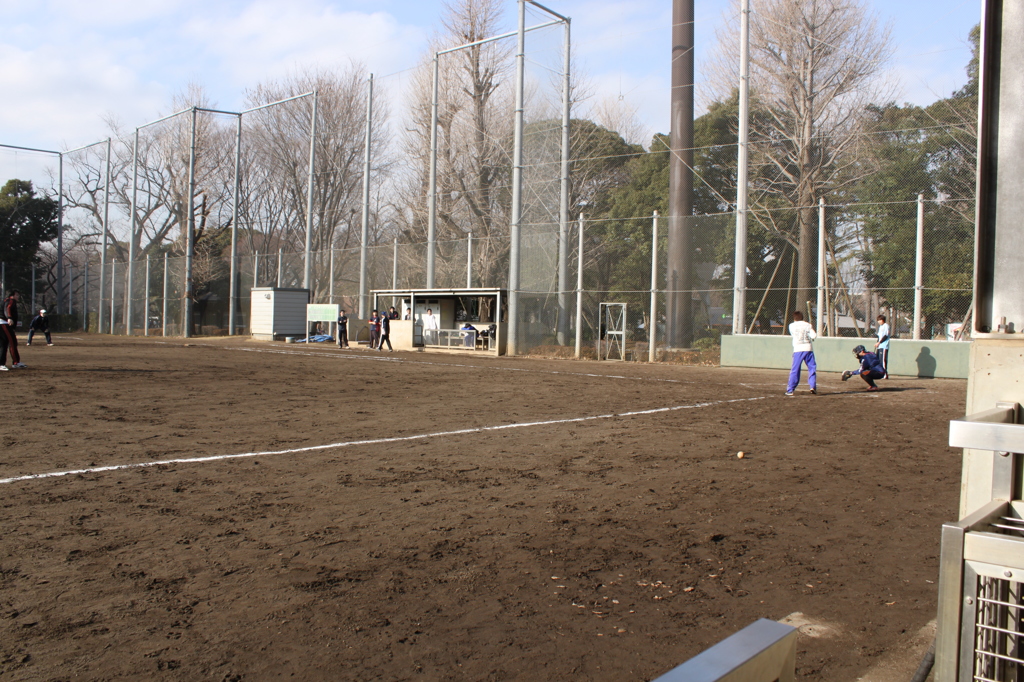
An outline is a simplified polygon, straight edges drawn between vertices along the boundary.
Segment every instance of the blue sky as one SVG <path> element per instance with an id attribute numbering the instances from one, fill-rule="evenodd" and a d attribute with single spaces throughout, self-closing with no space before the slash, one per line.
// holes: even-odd
<path id="1" fill-rule="evenodd" d="M 0 0 L 0 103 L 0 143 L 47 148 L 70 148 L 106 137 L 105 117 L 114 116 L 129 129 L 169 111 L 170 98 L 192 81 L 203 85 L 220 108 L 240 108 L 247 87 L 306 68 L 346 65 L 355 59 L 382 76 L 415 66 L 439 20 L 441 0 L 199 0 Z M 671 0 L 548 0 L 545 4 L 571 17 L 578 64 L 592 81 L 595 101 L 604 98 L 620 99 L 633 108 L 650 132 L 667 128 Z M 890 22 L 897 51 L 891 68 L 901 101 L 928 103 L 962 85 L 969 52 L 967 32 L 979 20 L 981 0 L 865 0 L 883 22 Z M 698 79 L 701 59 L 706 55 L 732 6 L 731 0 L 696 0 Z M 18 160 L 24 169 L 31 159 L 0 152 L 0 176 L 11 177 Z M 516 1 L 507 0 L 506 24 L 513 29 Z"/>

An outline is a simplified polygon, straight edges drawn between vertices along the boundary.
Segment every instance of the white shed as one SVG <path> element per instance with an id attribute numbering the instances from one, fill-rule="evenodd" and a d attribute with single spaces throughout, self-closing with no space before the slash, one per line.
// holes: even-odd
<path id="1" fill-rule="evenodd" d="M 261 340 L 275 340 L 288 336 L 306 336 L 306 306 L 310 299 L 309 289 L 294 288 L 260 287 L 251 289 L 251 333 L 253 338 Z"/>

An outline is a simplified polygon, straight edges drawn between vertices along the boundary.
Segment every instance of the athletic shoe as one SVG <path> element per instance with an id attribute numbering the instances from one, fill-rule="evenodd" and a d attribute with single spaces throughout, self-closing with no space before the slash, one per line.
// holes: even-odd
<path id="1" fill-rule="evenodd" d="M 5 365 L 0 365 L 0 371 L 9 371 L 8 367 Z"/>
<path id="2" fill-rule="evenodd" d="M 879 387 L 875 386 L 871 386 L 866 389 L 866 390 L 870 392 L 874 391 L 878 391 L 880 390 Z"/>
<path id="3" fill-rule="evenodd" d="M 788 391 L 784 394 L 787 396 L 791 396 L 790 397 L 794 396 L 794 392 L 792 391 Z"/>
<path id="4" fill-rule="evenodd" d="M 26 346 L 30 346 L 32 345 L 31 342 L 27 342 L 26 345 Z"/>
<path id="5" fill-rule="evenodd" d="M 47 343 L 48 346 L 52 346 L 55 344 L 51 343 Z"/>
<path id="6" fill-rule="evenodd" d="M 810 394 L 812 394 L 816 395 L 816 388 L 811 388 L 810 390 Z"/>
<path id="7" fill-rule="evenodd" d="M 24 364 L 19 362 L 12 365 L 11 369 L 23 369 L 28 367 Z"/>

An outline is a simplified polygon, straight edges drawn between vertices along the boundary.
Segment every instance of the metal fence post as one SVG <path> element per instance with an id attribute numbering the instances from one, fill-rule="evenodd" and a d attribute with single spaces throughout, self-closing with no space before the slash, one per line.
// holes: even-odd
<path id="1" fill-rule="evenodd" d="M 467 274 L 466 285 L 467 289 L 472 288 L 472 232 L 470 231 L 467 235 Z"/>
<path id="2" fill-rule="evenodd" d="M 659 215 L 658 211 L 654 211 L 652 221 L 652 250 L 651 273 L 651 287 L 650 318 L 648 324 L 649 348 L 649 356 L 648 360 L 652 363 L 656 361 L 656 335 L 657 325 L 656 321 L 657 301 L 657 263 L 658 241 L 658 221 Z"/>
<path id="3" fill-rule="evenodd" d="M 64 282 L 63 265 L 63 159 L 63 153 L 59 153 L 58 158 L 59 162 L 58 167 L 58 219 L 56 265 L 57 273 L 56 300 L 57 314 L 63 314 L 63 286 Z"/>
<path id="4" fill-rule="evenodd" d="M 102 295 L 106 289 L 105 284 L 109 227 L 109 200 L 111 153 L 111 139 L 109 137 L 106 145 L 104 199 L 103 210 L 103 226 L 102 243 L 100 257 L 100 275 L 98 293 L 97 316 L 97 333 L 102 333 L 104 329 L 104 321 Z"/>
<path id="5" fill-rule="evenodd" d="M 437 128 L 438 124 L 439 72 L 439 55 L 435 53 L 433 64 L 431 118 L 429 171 L 428 188 L 428 241 L 426 259 L 426 279 L 425 288 L 430 289 L 434 288 L 435 262 L 437 179 L 437 161 L 438 149 Z M 365 315 L 361 315 L 361 319 L 365 319 Z"/>
<path id="6" fill-rule="evenodd" d="M 393 262 L 392 285 L 392 290 L 397 289 L 398 273 L 398 238 L 396 237 L 393 242 Z"/>
<path id="7" fill-rule="evenodd" d="M 73 316 L 73 289 L 74 277 L 73 266 L 70 262 L 67 269 L 68 271 L 68 286 L 67 290 L 68 300 L 67 313 L 69 316 Z"/>
<path id="8" fill-rule="evenodd" d="M 36 267 L 34 263 L 31 266 L 31 304 L 34 312 L 37 306 L 36 291 Z M 2 274 L 0 277 L 5 280 L 5 265 L 0 266 L 0 270 L 2 270 Z M 0 296 L 7 292 L 3 291 L 0 294 Z"/>
<path id="9" fill-rule="evenodd" d="M 279 289 L 282 285 L 283 267 L 283 249 L 279 247 L 277 266 L 277 276 L 276 285 Z"/>
<path id="10" fill-rule="evenodd" d="M 561 166 L 559 213 L 558 264 L 558 312 L 557 343 L 562 346 L 566 345 L 568 328 L 567 290 L 568 282 L 568 252 L 570 173 L 570 132 L 571 110 L 571 22 L 566 18 L 564 22 L 565 35 L 564 40 L 563 67 Z"/>
<path id="11" fill-rule="evenodd" d="M 373 76 L 371 73 L 368 80 L 368 88 L 364 140 L 364 157 L 362 195 L 359 286 L 359 319 L 366 319 L 367 293 L 367 257 L 369 222 L 372 125 L 373 82 Z"/>
<path id="12" fill-rule="evenodd" d="M 194 213 L 196 147 L 196 129 L 197 109 L 193 106 L 191 112 L 190 148 L 188 178 L 187 217 L 187 234 L 186 241 L 184 294 L 182 300 L 183 337 L 192 338 L 192 314 L 193 282 L 194 232 L 195 226 Z"/>
<path id="13" fill-rule="evenodd" d="M 132 302 L 134 291 L 134 265 L 136 257 L 135 246 L 135 237 L 138 224 L 137 199 L 138 155 L 139 135 L 139 128 L 136 128 L 133 149 L 133 166 L 131 212 L 129 243 L 129 253 L 126 290 L 126 309 L 125 313 L 126 335 L 132 336 Z"/>
<path id="14" fill-rule="evenodd" d="M 259 256 L 259 252 L 255 251 L 253 258 L 253 288 L 258 287 L 258 278 Z"/>
<path id="15" fill-rule="evenodd" d="M 576 296 L 576 318 L 575 355 L 576 359 L 580 359 L 581 355 L 582 341 L 582 326 L 583 322 L 582 313 L 583 262 L 584 220 L 583 214 L 581 213 L 578 220 L 578 266 Z"/>
<path id="16" fill-rule="evenodd" d="M 921 337 L 923 293 L 923 252 L 924 230 L 924 199 L 923 194 L 919 194 L 917 198 L 916 250 L 915 263 L 915 284 L 913 318 L 913 331 L 912 338 L 918 341 Z"/>
<path id="17" fill-rule="evenodd" d="M 739 112 L 738 119 L 738 149 L 736 223 L 734 264 L 733 321 L 732 334 L 739 334 L 745 332 L 746 306 L 746 279 L 748 195 L 749 121 L 749 17 L 750 13 L 749 0 L 741 0 Z"/>
<path id="18" fill-rule="evenodd" d="M 523 150 L 524 103 L 525 97 L 525 21 L 526 9 L 525 0 L 519 0 L 518 41 L 516 60 L 515 112 L 513 155 L 512 202 L 511 208 L 509 296 L 507 354 L 513 356 L 519 353 L 519 327 L 520 250 L 522 219 Z"/>
<path id="19" fill-rule="evenodd" d="M 115 312 L 116 299 L 115 295 L 116 291 L 116 260 L 111 260 L 111 282 L 110 293 L 111 297 L 110 302 L 110 334 L 113 335 L 115 331 L 116 310 Z"/>
<path id="20" fill-rule="evenodd" d="M 233 196 L 230 265 L 228 335 L 235 335 L 236 328 L 237 308 L 239 292 L 238 253 L 238 232 L 241 156 L 242 130 L 242 117 L 240 113 L 237 118 Z"/>
<path id="21" fill-rule="evenodd" d="M 819 226 L 818 235 L 818 260 L 817 307 L 815 324 L 817 336 L 823 335 L 823 325 L 825 302 L 826 256 L 825 206 L 824 198 L 820 198 L 818 209 Z"/>
<path id="22" fill-rule="evenodd" d="M 333 248 L 331 248 L 329 262 L 329 284 L 328 289 L 329 299 L 328 303 L 333 304 L 334 300 L 334 290 L 335 268 L 335 252 Z"/>
<path id="23" fill-rule="evenodd" d="M 87 256 L 85 261 L 84 268 L 83 305 L 82 303 L 83 317 L 83 324 L 82 328 L 84 332 L 88 332 L 89 325 L 88 324 L 89 300 L 88 292 L 89 286 L 89 261 Z"/>
<path id="24" fill-rule="evenodd" d="M 315 147 L 317 123 L 318 92 L 314 89 L 312 108 L 310 141 L 306 217 L 306 227 L 304 257 L 303 288 L 310 289 L 312 285 L 311 278 L 311 253 L 314 197 L 315 175 Z"/>
<path id="25" fill-rule="evenodd" d="M 169 270 L 168 265 L 168 255 L 166 251 L 164 254 L 163 280 L 162 303 L 161 326 L 162 334 L 163 338 L 167 336 L 167 314 Z"/>
<path id="26" fill-rule="evenodd" d="M 146 261 L 145 278 L 143 314 L 144 336 L 149 336 L 149 313 L 150 291 L 151 261 L 151 257 L 147 254 Z"/>

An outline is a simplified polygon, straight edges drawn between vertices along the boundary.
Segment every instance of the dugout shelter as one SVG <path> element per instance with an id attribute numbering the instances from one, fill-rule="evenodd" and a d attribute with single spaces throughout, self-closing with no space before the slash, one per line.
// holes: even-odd
<path id="1" fill-rule="evenodd" d="M 396 350 L 410 350 L 497 355 L 505 355 L 507 340 L 507 291 L 502 289 L 466 288 L 462 289 L 430 289 L 372 290 L 372 308 L 384 313 L 393 305 L 399 313 L 399 318 L 391 322 L 391 343 Z M 427 309 L 432 310 L 439 323 L 438 330 L 423 329 Z"/>

